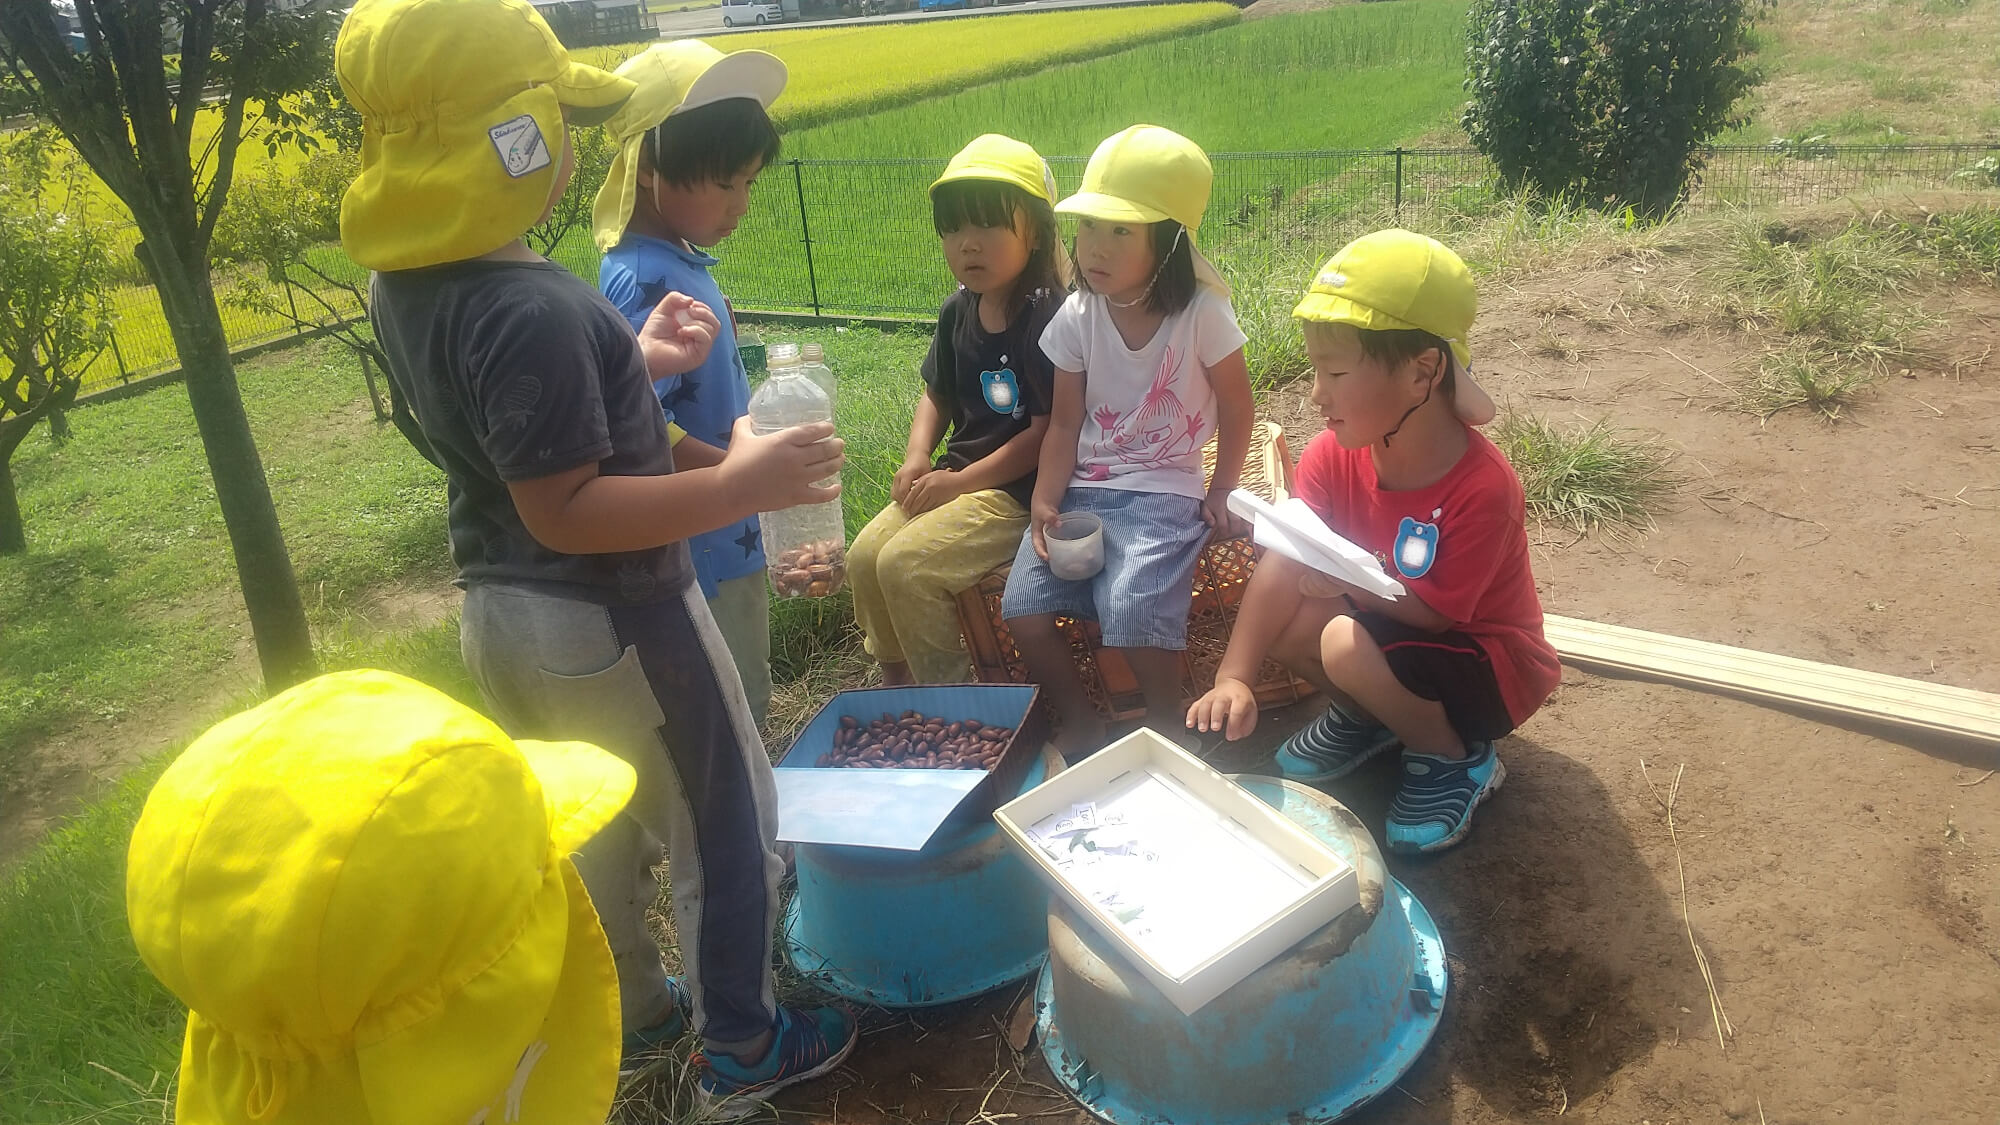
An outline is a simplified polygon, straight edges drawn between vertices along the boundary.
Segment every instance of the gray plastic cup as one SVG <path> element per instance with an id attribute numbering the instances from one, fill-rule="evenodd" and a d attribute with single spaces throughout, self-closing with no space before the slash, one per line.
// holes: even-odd
<path id="1" fill-rule="evenodd" d="M 1064 513 L 1044 529 L 1050 570 L 1057 578 L 1073 581 L 1089 579 L 1101 571 L 1104 564 L 1102 522 L 1096 515 L 1080 512 Z"/>

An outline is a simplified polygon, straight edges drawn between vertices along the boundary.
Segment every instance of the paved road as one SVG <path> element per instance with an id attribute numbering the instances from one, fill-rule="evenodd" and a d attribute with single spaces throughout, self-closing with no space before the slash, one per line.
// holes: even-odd
<path id="1" fill-rule="evenodd" d="M 1002 4 L 998 7 L 926 13 L 910 11 L 882 15 L 775 25 L 782 27 L 815 27 L 922 21 L 973 17 L 1013 11 L 1043 11 L 1069 8 L 1117 6 L 1158 2 L 1158 0 L 1029 0 Z M 669 39 L 699 36 L 704 38 L 766 28 L 741 27 L 730 29 L 722 28 L 720 8 L 712 7 L 688 12 L 660 14 L 656 17 L 662 38 Z"/>

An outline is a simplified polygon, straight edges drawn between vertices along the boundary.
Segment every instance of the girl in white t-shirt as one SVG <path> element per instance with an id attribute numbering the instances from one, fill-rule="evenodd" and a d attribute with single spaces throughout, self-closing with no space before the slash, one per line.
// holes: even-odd
<path id="1" fill-rule="evenodd" d="M 1245 340 L 1228 300 L 1228 288 L 1193 243 L 1213 181 L 1209 160 L 1195 144 L 1164 128 L 1139 124 L 1102 142 L 1087 165 L 1081 191 L 1055 208 L 1078 219 L 1074 255 L 1079 291 L 1070 296 L 1042 335 L 1042 348 L 1056 369 L 1054 399 L 1030 510 L 1030 524 L 1008 580 L 1002 609 L 1032 675 L 1048 694 L 1061 722 L 1057 745 L 1070 758 L 1096 751 L 1104 741 L 1104 721 L 1090 700 L 1055 623 L 1058 616 L 1096 619 L 1106 647 L 1124 650 L 1146 700 L 1148 725 L 1162 732 L 1181 731 L 1182 658 L 1196 562 L 1212 528 L 1227 526 L 1226 496 L 1236 486 L 1249 441 L 1254 407 L 1242 350 Z M 1049 571 L 1046 530 L 1059 514 L 1083 511 L 1103 522 L 1104 568 L 1092 578 L 1067 582 Z M 1217 436 L 1217 469 L 1211 483 L 1203 480 L 1202 449 L 1212 435 Z"/>

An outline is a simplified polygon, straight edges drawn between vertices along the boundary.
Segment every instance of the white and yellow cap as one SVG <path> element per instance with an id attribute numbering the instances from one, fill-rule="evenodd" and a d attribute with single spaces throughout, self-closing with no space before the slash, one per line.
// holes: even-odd
<path id="1" fill-rule="evenodd" d="M 573 60 L 534 8 L 523 0 L 358 0 L 342 23 L 336 46 L 336 75 L 343 91 L 362 118 L 361 170 L 343 198 L 340 225 L 343 246 L 355 263 L 373 270 L 402 270 L 474 258 L 507 245 L 536 223 L 549 203 L 565 143 L 565 107 L 576 125 L 603 120 L 634 93 L 631 82 Z"/>
<path id="2" fill-rule="evenodd" d="M 1051 205 L 1055 205 L 1057 192 L 1054 176 L 1048 164 L 1032 146 L 1013 138 L 998 134 L 985 134 L 976 138 L 954 155 L 941 175 L 930 186 L 929 191 L 934 197 L 939 187 L 949 183 L 965 181 L 989 181 L 1011 185 Z"/>
<path id="3" fill-rule="evenodd" d="M 1101 142 L 1088 162 L 1079 191 L 1056 205 L 1058 213 L 1112 222 L 1152 223 L 1171 218 L 1185 227 L 1199 282 L 1227 296 L 1230 287 L 1194 242 L 1208 203 L 1213 181 L 1213 166 L 1204 152 L 1188 138 L 1163 127 L 1143 124 L 1130 127 Z"/>
<path id="4" fill-rule="evenodd" d="M 1454 378 L 1456 412 L 1465 421 L 1478 426 L 1492 420 L 1496 412 L 1491 399 L 1471 377 L 1469 335 L 1477 310 L 1476 286 L 1468 268 L 1457 254 L 1436 239 L 1405 230 L 1388 228 L 1352 240 L 1321 267 L 1293 314 L 1298 319 L 1322 323 L 1340 323 L 1367 330 L 1422 330 L 1447 342 L 1458 364 Z"/>
<path id="5" fill-rule="evenodd" d="M 601 251 L 608 251 L 622 239 L 636 200 L 640 156 L 645 135 L 673 115 L 734 98 L 754 99 L 767 110 L 783 91 L 788 79 L 787 67 L 775 56 L 755 49 L 725 53 L 699 40 L 687 39 L 652 46 L 621 63 L 614 74 L 635 84 L 635 94 L 604 125 L 619 148 L 593 205 L 593 238 Z"/>

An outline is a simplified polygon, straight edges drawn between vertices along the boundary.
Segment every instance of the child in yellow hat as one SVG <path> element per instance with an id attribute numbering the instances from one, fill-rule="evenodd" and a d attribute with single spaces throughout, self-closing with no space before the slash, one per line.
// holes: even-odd
<path id="1" fill-rule="evenodd" d="M 1173 731 L 1181 717 L 1182 661 L 1195 567 L 1210 530 L 1227 522 L 1226 497 L 1236 486 L 1250 437 L 1254 407 L 1242 349 L 1247 339 L 1235 320 L 1226 285 L 1194 245 L 1213 179 L 1208 157 L 1188 139 L 1163 128 L 1139 124 L 1103 141 L 1087 164 L 1081 191 L 1055 208 L 1078 219 L 1074 253 L 1079 285 L 1042 336 L 1042 349 L 1056 368 L 1055 395 L 1031 507 L 1030 524 L 1009 576 L 1002 607 L 1032 676 L 1048 692 L 1061 720 L 1058 746 L 1071 755 L 1091 753 L 1103 743 L 1104 723 L 1089 699 L 1055 623 L 1057 616 L 1096 618 L 1105 646 L 1124 650 L 1145 696 L 1149 723 Z M 1079 582 L 1060 579 L 1049 569 L 1046 533 L 1060 513 L 1087 512 L 1102 521 L 1104 568 Z M 1212 434 L 1217 437 L 1218 463 L 1211 484 L 1203 480 L 1202 449 Z"/>
<path id="2" fill-rule="evenodd" d="M 856 538 L 847 558 L 857 620 L 888 684 L 961 682 L 969 669 L 954 607 L 954 595 L 1014 556 L 1025 530 L 1053 394 L 1054 369 L 1040 348 L 1041 337 L 1067 293 L 1066 254 L 1056 227 L 1054 177 L 1035 149 L 1012 138 L 988 133 L 961 149 L 930 189 L 933 217 L 947 263 L 961 286 L 941 307 L 933 342 L 920 370 L 925 389 L 918 399 L 904 460 L 892 480 L 892 500 Z"/>
<path id="3" fill-rule="evenodd" d="M 647 365 L 684 373 L 703 362 L 720 323 L 707 306 L 679 293 L 663 297 L 638 333 L 596 289 L 527 249 L 521 237 L 560 197 L 574 165 L 566 125 L 581 116 L 600 122 L 633 94 L 632 82 L 574 62 L 526 0 L 360 0 L 345 19 L 336 48 L 337 78 L 364 121 L 361 172 L 343 201 L 342 241 L 353 260 L 373 270 L 371 318 L 395 380 L 448 475 L 448 534 L 464 597 L 460 647 L 491 713 L 518 737 L 589 740 L 631 762 L 639 780 L 632 803 L 577 858 L 615 956 L 628 1052 L 681 1034 L 691 1016 L 714 1066 L 703 1074 L 702 1094 L 726 1116 L 748 1111 L 771 1090 L 833 1067 L 854 1042 L 853 1020 L 832 1008 L 802 1013 L 773 1004 L 770 966 L 780 878 L 773 776 L 740 680 L 697 583 L 685 540 L 765 511 L 836 498 L 842 446 L 825 423 L 758 437 L 743 420 L 720 465 L 677 471 Z M 667 844 L 686 989 L 668 980 L 646 922 L 661 843 Z"/>
<path id="4" fill-rule="evenodd" d="M 598 287 L 638 331 L 668 292 L 685 293 L 717 311 L 719 324 L 708 358 L 690 371 L 674 371 L 670 356 L 658 356 L 649 372 L 672 436 L 676 466 L 695 469 L 720 464 L 736 420 L 747 413 L 750 389 L 728 303 L 709 272 L 719 263 L 710 252 L 747 214 L 750 191 L 762 169 L 777 159 L 782 142 L 766 110 L 785 87 L 785 64 L 765 52 L 748 50 L 725 54 L 695 39 L 654 45 L 622 63 L 614 73 L 634 83 L 635 95 L 604 124 L 619 148 L 593 207 L 594 239 L 602 252 Z M 688 540 L 697 579 L 726 642 L 758 723 L 766 719 L 771 691 L 768 594 L 759 520 L 753 515 Z"/>
<path id="5" fill-rule="evenodd" d="M 593 745 L 513 741 L 491 722 L 429 687 L 387 672 L 359 671 L 320 676 L 211 729 L 186 748 L 152 788 L 129 844 L 126 913 L 143 962 L 189 1009 L 178 1080 L 176 1119 L 188 1125 L 386 1125 L 481 1122 L 529 1125 L 603 1125 L 617 1082 L 620 1035 L 616 976 L 610 949 L 570 855 L 618 815 L 635 788 L 633 767 Z"/>
<path id="6" fill-rule="evenodd" d="M 1472 426 L 1493 416 L 1492 404 L 1470 378 L 1468 336 L 1476 308 L 1475 284 L 1460 257 L 1432 238 L 1390 229 L 1356 239 L 1325 264 L 1297 309 L 1315 376 L 1312 399 L 1328 423 L 1301 456 L 1294 490 L 1333 530 L 1374 553 L 1407 593 L 1392 600 L 1341 582 L 1274 554 L 1265 554 L 1247 589 L 1214 687 L 1187 710 L 1187 726 L 1239 739 L 1254 729 L 1258 712 L 1250 685 L 1265 660 L 1274 658 L 1331 694 L 1329 710 L 1283 744 L 1276 759 L 1285 776 L 1313 785 L 1339 780 L 1382 752 L 1401 747 L 1402 781 L 1388 816 L 1386 843 L 1399 852 L 1436 852 L 1463 840 L 1475 811 L 1506 779 L 1493 743 L 1533 715 L 1560 680 L 1558 656 L 1543 635 L 1543 617 L 1530 566 L 1522 486 L 1502 453 Z"/>

